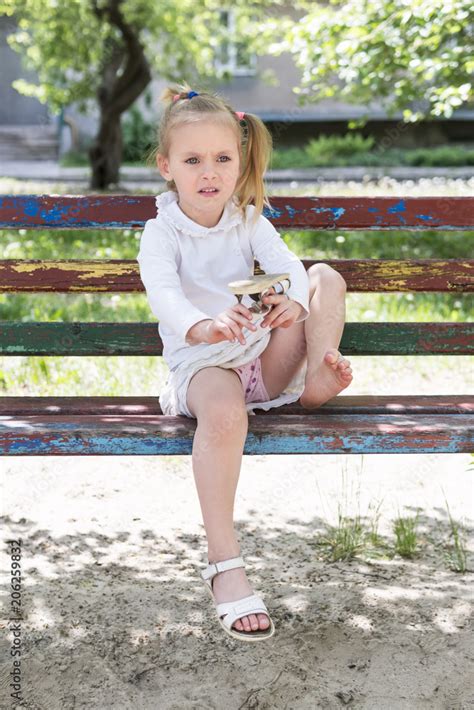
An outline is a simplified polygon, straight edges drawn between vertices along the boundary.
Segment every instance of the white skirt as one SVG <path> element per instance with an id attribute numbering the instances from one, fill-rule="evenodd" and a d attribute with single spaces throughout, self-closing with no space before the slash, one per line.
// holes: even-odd
<path id="1" fill-rule="evenodd" d="M 256 332 L 243 326 L 242 331 L 247 343 L 243 345 L 237 340 L 235 344 L 227 340 L 212 344 L 202 343 L 189 347 L 189 356 L 170 372 L 164 388 L 159 397 L 162 411 L 164 415 L 184 415 L 193 418 L 186 401 L 187 392 L 190 380 L 198 371 L 206 367 L 218 366 L 225 368 L 235 368 L 252 361 L 264 351 L 270 339 L 272 331 L 259 327 L 259 322 L 264 319 L 264 315 L 255 315 L 253 321 L 257 328 Z M 246 407 L 249 414 L 254 414 L 254 409 L 262 409 L 266 411 L 274 407 L 278 407 L 298 400 L 303 392 L 306 369 L 304 365 L 286 388 L 278 397 L 267 401 L 246 403 Z"/>

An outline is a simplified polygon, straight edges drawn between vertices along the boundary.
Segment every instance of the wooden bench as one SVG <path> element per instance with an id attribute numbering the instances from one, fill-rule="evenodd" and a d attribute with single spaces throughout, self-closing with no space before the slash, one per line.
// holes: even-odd
<path id="1" fill-rule="evenodd" d="M 296 403 L 251 416 L 244 454 L 472 452 L 474 396 L 433 396 L 338 396 L 317 410 L 307 411 Z M 191 418 L 163 416 L 156 397 L 3 397 L 0 404 L 0 452 L 4 455 L 150 455 L 191 454 L 196 421 Z M 275 197 L 271 199 L 273 210 L 265 213 L 279 230 L 295 229 L 474 230 L 474 198 L 454 197 L 406 198 L 402 197 L 352 198 Z M 0 353 L 8 356 L 31 355 L 161 355 L 162 347 L 155 323 L 97 323 L 1 322 Z M 4 196 L 0 196 L 0 228 L 33 229 L 142 228 L 147 219 L 155 216 L 154 196 Z M 135 260 L 49 261 L 4 260 L 0 265 L 0 291 L 13 292 L 103 293 L 144 291 Z M 344 275 L 348 291 L 415 291 L 464 292 L 474 290 L 474 260 L 400 259 L 323 260 Z M 368 323 L 348 322 L 339 347 L 345 356 L 372 355 L 467 355 L 473 353 L 473 323 Z M 304 259 L 305 268 L 316 262 Z"/>

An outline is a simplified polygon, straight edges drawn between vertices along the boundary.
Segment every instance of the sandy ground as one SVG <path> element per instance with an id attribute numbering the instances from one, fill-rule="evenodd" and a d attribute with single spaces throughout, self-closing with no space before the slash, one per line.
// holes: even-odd
<path id="1" fill-rule="evenodd" d="M 12 704 L 9 685 L 14 637 L 9 620 L 10 588 L 8 545 L 2 544 L 3 631 L 0 643 L 0 707 L 34 710 L 116 709 L 165 710 L 306 710 L 348 707 L 366 710 L 468 710 L 474 707 L 474 638 L 469 626 L 473 604 L 473 472 L 468 454 L 398 455 L 244 456 L 235 507 L 236 526 L 251 585 L 264 597 L 277 629 L 271 640 L 249 645 L 230 638 L 219 626 L 212 603 L 198 572 L 206 565 L 206 541 L 189 457 L 29 457 L 2 459 L 2 530 L 4 539 L 22 539 L 21 689 L 24 705 Z M 349 393 L 462 393 L 469 390 L 470 358 L 384 358 L 353 358 L 354 381 Z M 378 533 L 393 550 L 393 519 L 418 514 L 418 554 L 412 561 L 371 549 L 349 561 L 329 562 L 322 541 L 339 515 L 358 516 L 369 530 L 379 510 Z M 453 518 L 463 525 L 469 572 L 461 574 L 451 570 L 445 556 L 452 540 L 445 498 Z"/>
<path id="2" fill-rule="evenodd" d="M 262 593 L 276 625 L 275 637 L 261 644 L 243 644 L 228 637 L 214 620 L 214 609 L 198 575 L 205 562 L 205 540 L 189 457 L 10 458 L 4 466 L 4 533 L 22 540 L 23 607 L 22 640 L 22 692 L 26 708 L 52 710 L 80 708 L 202 709 L 281 708 L 299 710 L 314 708 L 466 709 L 474 706 L 472 675 L 473 639 L 468 627 L 472 606 L 472 575 L 449 571 L 442 547 L 450 541 L 445 494 L 452 514 L 472 533 L 472 476 L 467 455 L 333 456 L 244 456 L 236 504 L 236 525 L 254 590 Z M 345 514 L 360 514 L 369 526 L 380 502 L 379 534 L 393 544 L 391 522 L 398 512 L 412 516 L 419 507 L 420 556 L 412 560 L 365 555 L 348 562 L 328 563 L 318 543 L 340 510 Z M 12 634 L 5 634 L 1 640 L 3 708 L 17 707 L 9 700 Z"/>

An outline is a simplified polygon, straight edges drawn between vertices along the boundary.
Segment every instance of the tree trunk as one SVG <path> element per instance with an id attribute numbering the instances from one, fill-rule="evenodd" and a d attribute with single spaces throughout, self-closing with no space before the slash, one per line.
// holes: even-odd
<path id="1" fill-rule="evenodd" d="M 151 80 L 151 73 L 149 65 L 135 29 L 126 23 L 121 13 L 120 6 L 121 0 L 109 0 L 106 4 L 100 7 L 94 2 L 94 10 L 100 22 L 106 19 L 119 30 L 121 37 L 110 40 L 104 55 L 107 59 L 104 63 L 101 73 L 101 83 L 98 89 L 98 102 L 100 109 L 100 119 L 99 130 L 93 145 L 89 151 L 92 171 L 90 187 L 94 189 L 105 189 L 111 184 L 118 184 L 122 152 L 121 114 L 129 108 L 140 95 Z"/>
<path id="2" fill-rule="evenodd" d="M 101 117 L 99 130 L 94 142 L 89 151 L 92 171 L 90 187 L 93 189 L 105 189 L 111 184 L 118 184 L 120 179 L 119 175 L 122 156 L 122 137 L 120 115 L 111 116 L 103 113 Z"/>

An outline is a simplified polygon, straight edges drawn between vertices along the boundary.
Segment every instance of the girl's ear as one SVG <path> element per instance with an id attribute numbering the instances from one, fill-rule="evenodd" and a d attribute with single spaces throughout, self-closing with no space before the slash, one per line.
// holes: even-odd
<path id="1" fill-rule="evenodd" d="M 167 180 L 173 179 L 169 171 L 169 160 L 159 153 L 157 153 L 156 160 L 158 169 L 162 176 Z"/>

